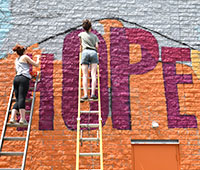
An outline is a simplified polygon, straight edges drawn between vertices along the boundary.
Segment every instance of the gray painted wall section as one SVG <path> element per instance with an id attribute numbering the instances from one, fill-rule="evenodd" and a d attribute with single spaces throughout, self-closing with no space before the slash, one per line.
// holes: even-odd
<path id="1" fill-rule="evenodd" d="M 3 44 L 1 48 L 1 55 L 9 52 L 17 42 L 23 45 L 28 45 L 37 43 L 51 36 L 81 24 L 82 20 L 86 18 L 93 20 L 109 17 L 118 17 L 128 21 L 135 22 L 143 26 L 161 33 L 172 38 L 188 44 L 196 49 L 200 50 L 200 1 L 198 0 L 135 0 L 78 0 L 50 0 L 52 1 L 44 0 L 11 0 L 10 4 L 11 20 L 9 21 L 12 27 L 8 33 L 3 39 Z M 46 49 L 45 53 L 53 53 L 56 60 L 57 59 L 62 59 L 62 52 L 63 42 L 65 35 L 61 35 L 53 39 L 46 41 L 39 46 Z M 175 47 L 185 47 L 181 45 L 153 33 L 158 41 L 160 47 L 164 46 Z M 103 35 L 103 27 L 99 23 L 94 23 L 93 27 Z M 135 28 L 135 26 L 124 22 L 125 27 Z M 3 9 L 1 5 L 1 12 Z"/>

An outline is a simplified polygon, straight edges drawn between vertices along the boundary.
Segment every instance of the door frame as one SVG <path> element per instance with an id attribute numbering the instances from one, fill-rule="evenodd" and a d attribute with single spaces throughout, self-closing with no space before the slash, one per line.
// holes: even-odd
<path id="1" fill-rule="evenodd" d="M 178 170 L 180 170 L 180 156 L 179 152 L 180 154 L 179 143 L 180 145 L 179 140 L 131 140 L 131 145 L 144 145 L 142 144 L 149 145 L 177 145 L 177 153 L 178 153 L 176 157 L 178 164 L 177 163 L 178 167 Z M 135 157 L 133 146 L 132 148 L 132 160 L 133 170 L 135 170 Z"/>

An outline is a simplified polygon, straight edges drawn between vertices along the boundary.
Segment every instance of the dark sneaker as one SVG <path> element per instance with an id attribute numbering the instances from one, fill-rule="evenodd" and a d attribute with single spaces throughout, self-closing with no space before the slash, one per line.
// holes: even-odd
<path id="1" fill-rule="evenodd" d="M 99 98 L 95 95 L 93 95 L 92 94 L 91 99 L 95 100 Z"/>
<path id="2" fill-rule="evenodd" d="M 88 99 L 88 96 L 83 96 L 81 99 L 81 101 L 84 101 Z"/>

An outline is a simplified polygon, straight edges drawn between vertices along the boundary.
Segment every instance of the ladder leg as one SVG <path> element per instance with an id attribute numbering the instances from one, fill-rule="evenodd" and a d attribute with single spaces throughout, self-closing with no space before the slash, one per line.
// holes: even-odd
<path id="1" fill-rule="evenodd" d="M 31 108 L 29 120 L 27 132 L 25 145 L 24 154 L 22 162 L 22 166 L 21 170 L 24 170 L 25 168 L 27 153 L 29 141 L 30 133 L 31 129 L 32 119 L 34 109 L 35 101 L 36 93 L 37 85 L 39 78 L 40 74 L 38 71 L 36 79 L 34 86 L 33 101 L 32 99 Z"/>
<path id="2" fill-rule="evenodd" d="M 81 90 L 81 66 L 80 62 L 81 58 L 81 54 L 80 52 L 79 59 L 79 83 L 78 87 L 79 86 L 78 101 L 78 111 L 77 126 L 77 139 L 76 154 L 76 170 L 79 170 L 79 150 L 80 142 L 79 144 L 80 140 L 80 106 Z"/>
<path id="3" fill-rule="evenodd" d="M 8 104 L 5 118 L 3 127 L 2 132 L 0 144 L 0 153 L 2 151 L 3 143 L 5 134 L 7 127 L 8 126 L 6 126 L 8 121 L 9 115 L 9 111 L 11 107 L 12 103 L 13 94 L 14 90 L 14 89 L 13 85 L 11 91 Z"/>
<path id="4" fill-rule="evenodd" d="M 80 146 L 79 142 L 80 138 L 79 140 L 80 135 L 79 137 L 80 133 L 79 135 L 80 128 L 79 130 L 80 123 L 80 120 L 77 120 L 78 123 L 76 124 L 79 125 L 78 127 L 77 125 L 77 140 L 76 153 L 76 170 L 79 170 L 79 144 Z"/>
<path id="5" fill-rule="evenodd" d="M 97 67 L 98 81 L 98 99 L 99 113 L 99 125 L 100 139 L 100 164 L 101 170 L 103 170 L 103 152 L 102 141 L 103 143 L 102 138 L 102 124 L 101 109 L 101 103 L 100 88 L 100 80 L 99 76 L 100 78 L 99 71 L 99 64 Z"/>

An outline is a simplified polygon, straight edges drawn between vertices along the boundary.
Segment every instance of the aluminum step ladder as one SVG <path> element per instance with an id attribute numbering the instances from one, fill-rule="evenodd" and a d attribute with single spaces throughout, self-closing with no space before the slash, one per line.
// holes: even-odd
<path id="1" fill-rule="evenodd" d="M 26 159 L 28 147 L 29 139 L 31 128 L 32 119 L 34 108 L 36 93 L 37 85 L 40 80 L 40 72 L 37 72 L 37 76 L 35 78 L 34 87 L 30 87 L 28 93 L 32 93 L 32 97 L 27 99 L 26 98 L 26 103 L 29 102 L 31 102 L 31 109 L 26 111 L 26 114 L 29 114 L 29 121 L 27 124 L 13 123 L 12 124 L 8 122 L 9 118 L 9 117 L 11 114 L 11 108 L 12 104 L 17 100 L 14 97 L 14 87 L 12 86 L 8 104 L 6 114 L 2 131 L 1 139 L 0 144 L 0 156 L 23 156 L 22 163 L 21 167 L 17 168 L 0 168 L 0 170 L 24 170 L 25 168 Z M 25 141 L 25 145 L 24 150 L 23 152 L 8 152 L 2 151 L 3 147 L 4 141 Z M 28 130 L 26 130 L 27 132 L 26 137 L 11 137 L 5 136 L 6 134 L 7 127 L 25 128 Z M 8 164 L 8 166 L 12 166 L 10 165 Z"/>
<path id="2" fill-rule="evenodd" d="M 99 69 L 99 65 L 97 65 L 97 83 L 98 95 L 98 99 L 95 100 L 91 99 L 84 100 L 84 104 L 81 98 L 81 90 L 83 89 L 81 86 L 81 81 L 83 77 L 81 77 L 81 63 L 80 65 L 81 58 L 81 54 L 80 52 L 79 59 L 79 84 L 78 103 L 78 108 L 77 127 L 77 137 L 76 156 L 76 170 L 103 170 L 103 156 L 102 137 L 102 124 L 100 94 L 100 86 Z M 97 161 L 98 163 L 97 168 L 93 166 L 92 168 L 83 168 L 85 169 L 80 168 L 81 164 L 81 158 L 86 156 L 89 161 L 89 156 L 92 160 L 94 157 L 98 157 L 99 160 Z M 87 115 L 96 115 L 96 117 L 98 117 L 97 123 L 83 123 L 81 120 L 81 115 Z M 85 146 L 92 148 L 96 144 L 97 149 L 98 147 L 98 152 L 91 152 L 87 153 L 83 152 L 80 152 L 82 144 L 83 146 L 85 142 L 91 142 L 91 144 Z M 98 108 L 98 110 L 88 110 L 82 110 L 81 106 L 85 104 L 87 102 L 97 102 Z M 96 134 L 95 137 L 84 137 L 83 135 L 85 132 L 89 134 L 90 130 L 95 131 Z M 92 88 L 88 88 L 89 91 Z M 88 78 L 91 79 L 91 77 Z"/>

